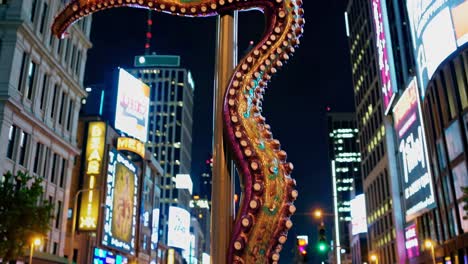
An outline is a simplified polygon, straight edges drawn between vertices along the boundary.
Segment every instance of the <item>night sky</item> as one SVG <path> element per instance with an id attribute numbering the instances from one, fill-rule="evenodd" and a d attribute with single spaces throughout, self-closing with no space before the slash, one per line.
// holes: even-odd
<path id="1" fill-rule="evenodd" d="M 290 232 L 287 246 L 282 253 L 282 263 L 290 263 L 295 235 L 302 234 L 309 235 L 310 247 L 309 254 L 314 254 L 317 229 L 317 222 L 305 213 L 310 213 L 313 208 L 320 207 L 332 211 L 331 183 L 327 147 L 327 133 L 326 108 L 330 107 L 332 112 L 353 111 L 354 106 L 348 48 L 344 20 L 345 0 L 329 0 L 327 1 L 304 1 L 305 17 L 306 22 L 303 37 L 295 55 L 291 59 L 273 78 L 264 97 L 263 114 L 271 126 L 275 138 L 280 140 L 283 148 L 288 154 L 288 159 L 296 166 L 292 176 L 296 179 L 300 195 L 296 205 L 299 213 L 293 218 L 295 225 Z M 182 66 L 192 71 L 195 83 L 192 170 L 191 174 L 195 181 L 203 170 L 205 161 L 211 153 L 213 84 L 216 24 L 216 18 L 184 18 L 153 12 L 153 29 L 152 52 L 162 55 L 167 54 L 180 55 Z M 133 67 L 134 56 L 144 54 L 147 11 L 139 9 L 120 8 L 105 11 L 94 14 L 91 35 L 93 48 L 89 50 L 85 78 L 85 85 L 107 82 L 113 70 L 117 67 Z M 260 40 L 264 25 L 263 15 L 257 11 L 239 13 L 239 54 L 243 54 L 250 40 L 256 42 Z M 332 238 L 332 218 L 326 218 L 328 239 Z"/>

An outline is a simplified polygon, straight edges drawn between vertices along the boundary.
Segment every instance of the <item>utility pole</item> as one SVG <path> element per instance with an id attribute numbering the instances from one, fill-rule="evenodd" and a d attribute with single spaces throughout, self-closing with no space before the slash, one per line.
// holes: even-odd
<path id="1" fill-rule="evenodd" d="M 231 176 L 232 162 L 227 152 L 227 143 L 223 135 L 223 109 L 224 95 L 234 69 L 237 63 L 237 11 L 221 14 L 217 17 L 217 37 L 216 58 L 215 73 L 214 94 L 213 149 L 213 174 L 212 197 L 211 228 L 211 263 L 227 263 L 227 258 L 228 248 L 231 237 L 231 229 L 234 219 L 233 205 L 234 201 L 233 196 L 234 183 L 233 174 Z"/>

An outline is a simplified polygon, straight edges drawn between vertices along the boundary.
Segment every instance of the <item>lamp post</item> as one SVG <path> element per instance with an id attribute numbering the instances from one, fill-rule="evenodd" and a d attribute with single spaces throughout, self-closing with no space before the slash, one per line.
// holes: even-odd
<path id="1" fill-rule="evenodd" d="M 82 193 L 88 191 L 94 190 L 98 190 L 101 188 L 89 188 L 87 189 L 82 189 L 77 191 L 73 199 L 74 199 L 73 202 L 74 203 L 73 208 L 72 223 L 71 236 L 70 247 L 68 257 L 68 264 L 72 264 L 73 262 L 73 253 L 75 236 L 76 222 L 77 216 L 76 214 L 77 210 L 78 196 Z"/>
<path id="2" fill-rule="evenodd" d="M 429 239 L 428 239 L 426 240 L 425 241 L 425 246 L 426 248 L 430 248 L 431 250 L 432 260 L 433 264 L 436 264 L 435 258 L 434 245 L 433 241 Z"/>
<path id="3" fill-rule="evenodd" d="M 41 239 L 39 238 L 34 238 L 30 245 L 30 251 L 29 260 L 29 264 L 33 263 L 32 262 L 34 249 L 34 246 L 40 246 L 41 244 Z"/>
<path id="4" fill-rule="evenodd" d="M 370 257 L 371 261 L 374 261 L 376 263 L 374 264 L 378 264 L 378 258 L 376 254 L 372 254 Z"/>

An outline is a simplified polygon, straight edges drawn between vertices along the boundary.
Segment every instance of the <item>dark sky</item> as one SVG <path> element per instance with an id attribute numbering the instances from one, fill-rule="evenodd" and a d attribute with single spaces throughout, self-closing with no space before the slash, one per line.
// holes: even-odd
<path id="1" fill-rule="evenodd" d="M 274 76 L 264 97 L 263 110 L 275 137 L 281 141 L 282 147 L 288 154 L 288 159 L 296 166 L 292 176 L 297 180 L 300 196 L 296 204 L 299 214 L 293 218 L 295 225 L 290 233 L 287 246 L 282 253 L 282 263 L 290 263 L 295 234 L 308 234 L 310 242 L 316 241 L 317 223 L 310 216 L 302 215 L 317 207 L 332 208 L 331 183 L 328 163 L 326 109 L 328 105 L 333 112 L 350 111 L 354 109 L 348 48 L 344 20 L 345 0 L 329 0 L 327 1 L 304 1 L 305 21 L 304 35 L 294 57 Z M 169 54 L 180 55 L 182 66 L 191 70 L 196 84 L 194 102 L 194 116 L 192 164 L 192 177 L 196 178 L 203 169 L 204 162 L 211 152 L 213 83 L 216 23 L 216 18 L 182 18 L 154 12 L 152 51 L 158 54 Z M 109 75 L 116 67 L 132 67 L 134 56 L 143 54 L 144 50 L 147 10 L 120 8 L 94 14 L 91 38 L 94 47 L 89 51 L 84 85 L 106 82 Z M 239 53 L 245 50 L 250 40 L 256 41 L 260 40 L 264 24 L 263 15 L 256 11 L 239 13 Z M 327 217 L 327 235 L 331 240 L 332 232 L 331 227 L 332 219 Z M 308 252 L 312 253 L 316 250 L 312 245 Z"/>

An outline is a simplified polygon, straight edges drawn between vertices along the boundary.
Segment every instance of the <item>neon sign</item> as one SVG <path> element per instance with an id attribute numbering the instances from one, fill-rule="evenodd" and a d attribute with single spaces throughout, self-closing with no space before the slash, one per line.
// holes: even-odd
<path id="1" fill-rule="evenodd" d="M 79 220 L 79 229 L 83 231 L 96 231 L 99 212 L 99 197 L 96 190 L 93 190 L 100 181 L 101 177 L 100 177 L 102 170 L 104 150 L 105 146 L 106 128 L 106 122 L 90 122 L 88 125 L 88 133 L 85 156 L 84 184 L 85 188 L 90 190 L 83 193 L 83 197 L 81 201 Z"/>
<path id="2" fill-rule="evenodd" d="M 124 137 L 119 137 L 117 143 L 117 149 L 120 150 L 125 150 L 133 152 L 137 154 L 143 158 L 145 158 L 145 145 L 143 142 L 136 139 Z"/>

